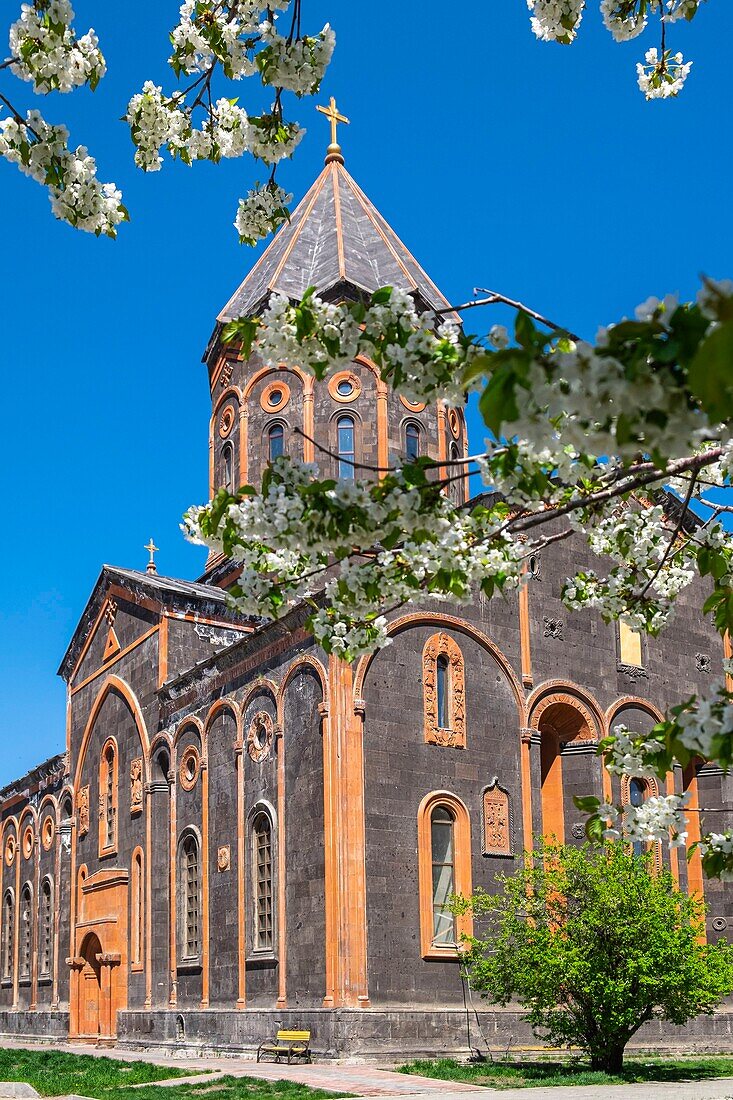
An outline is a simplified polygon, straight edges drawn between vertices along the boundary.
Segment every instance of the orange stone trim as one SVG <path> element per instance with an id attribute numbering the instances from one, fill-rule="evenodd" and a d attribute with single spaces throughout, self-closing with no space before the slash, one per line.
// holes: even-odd
<path id="1" fill-rule="evenodd" d="M 219 419 L 218 430 L 218 434 L 221 439 L 226 439 L 230 434 L 237 418 L 237 412 L 231 403 L 226 405 Z"/>
<path id="2" fill-rule="evenodd" d="M 177 729 L 173 738 L 172 747 L 177 749 L 179 743 L 183 736 L 189 729 L 193 729 L 196 733 L 202 746 L 204 739 L 204 729 L 202 721 L 194 716 L 187 716 L 181 723 Z"/>
<path id="3" fill-rule="evenodd" d="M 640 697 L 630 695 L 626 695 L 615 700 L 607 709 L 604 716 L 605 734 L 611 733 L 611 725 L 618 713 L 622 710 L 628 708 L 635 708 L 645 712 L 655 719 L 656 722 L 662 721 L 664 716 L 660 709 L 650 702 Z"/>
<path id="4" fill-rule="evenodd" d="M 403 615 L 390 622 L 387 632 L 390 638 L 408 629 L 421 626 L 433 626 L 454 631 L 471 638 L 487 650 L 506 677 L 513 692 L 518 711 L 519 727 L 527 725 L 524 694 L 517 675 L 500 649 L 484 632 L 468 624 L 463 620 L 451 615 L 435 612 L 416 612 Z M 361 658 L 355 670 L 353 696 L 355 701 L 363 698 L 365 678 L 371 664 L 377 655 L 370 654 Z"/>
<path id="5" fill-rule="evenodd" d="M 126 683 L 115 675 L 109 675 L 95 699 L 90 711 L 82 738 L 74 781 L 74 788 L 78 790 L 81 780 L 90 738 L 99 712 L 108 694 L 113 691 L 121 695 L 131 711 L 141 742 L 144 762 L 146 783 L 149 781 L 149 740 L 145 723 L 140 706 L 135 695 Z"/>
<path id="6" fill-rule="evenodd" d="M 561 680 L 551 680 L 539 685 L 526 702 L 532 728 L 539 730 L 539 722 L 543 714 L 551 705 L 562 703 L 572 707 L 581 713 L 588 727 L 593 740 L 599 740 L 605 730 L 603 714 L 598 704 L 589 693 L 579 686 L 569 681 Z"/>
<path id="7" fill-rule="evenodd" d="M 449 634 L 441 631 L 427 640 L 423 649 L 422 659 L 424 715 L 424 736 L 426 743 L 459 748 L 466 748 L 465 673 L 464 658 L 459 646 Z M 439 726 L 437 683 L 437 663 L 441 656 L 448 660 L 449 668 L 447 691 L 448 725 L 445 729 Z"/>
<path id="8" fill-rule="evenodd" d="M 402 395 L 399 395 L 399 399 L 405 409 L 413 413 L 421 413 L 426 407 L 426 402 L 413 402 L 409 400 Z"/>
<path id="9" fill-rule="evenodd" d="M 519 587 L 518 604 L 520 635 L 520 646 L 522 681 L 524 686 L 529 688 L 533 687 L 533 678 L 531 652 L 531 642 L 529 600 L 529 583 L 525 580 Z M 527 567 L 526 562 L 522 569 L 522 575 L 526 577 Z"/>
<path id="10" fill-rule="evenodd" d="M 285 408 L 290 400 L 291 392 L 289 385 L 285 381 L 274 380 L 265 387 L 260 396 L 260 406 L 264 412 L 270 414 L 281 413 Z M 271 395 L 276 391 L 281 391 L 282 395 L 281 399 L 274 404 L 271 401 Z"/>
<path id="11" fill-rule="evenodd" d="M 242 729 L 242 712 L 235 700 L 228 698 L 215 701 L 207 713 L 203 727 L 202 744 L 208 745 L 208 737 L 211 726 L 216 719 L 224 712 L 228 712 L 235 722 L 236 731 L 235 744 L 241 743 Z"/>
<path id="12" fill-rule="evenodd" d="M 699 759 L 691 761 L 682 771 L 682 782 L 683 793 L 689 793 L 690 797 L 685 809 L 687 822 L 688 880 L 688 893 L 704 901 L 705 896 L 703 868 L 699 847 L 695 847 L 690 855 L 690 849 L 701 840 L 699 792 L 697 774 L 698 766 L 702 763 Z"/>
<path id="13" fill-rule="evenodd" d="M 471 829 L 468 809 L 460 798 L 448 791 L 439 790 L 427 794 L 420 803 L 417 818 L 417 834 L 421 954 L 423 959 L 458 959 L 459 951 L 453 947 L 439 947 L 434 944 L 433 886 L 431 821 L 432 812 L 437 808 L 443 806 L 451 812 L 454 818 L 454 881 L 455 893 L 468 897 L 472 892 L 471 847 Z M 456 927 L 459 943 L 462 936 L 472 936 L 472 919 L 469 913 L 456 918 Z"/>
<path id="14" fill-rule="evenodd" d="M 356 373 L 350 370 L 340 370 L 330 378 L 327 384 L 329 393 L 332 399 L 343 404 L 347 404 L 356 400 L 362 394 L 362 385 L 361 380 Z M 338 387 L 342 381 L 348 381 L 352 386 L 352 390 L 348 395 L 343 395 L 339 392 Z"/>

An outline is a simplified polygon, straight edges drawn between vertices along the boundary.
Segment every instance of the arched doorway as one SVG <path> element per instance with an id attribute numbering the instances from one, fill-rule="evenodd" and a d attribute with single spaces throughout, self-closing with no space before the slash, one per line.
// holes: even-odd
<path id="1" fill-rule="evenodd" d="M 588 794 L 596 786 L 585 758 L 589 748 L 594 755 L 593 743 L 598 739 L 590 714 L 579 702 L 563 699 L 549 702 L 536 717 L 540 738 L 540 769 L 542 824 L 542 833 L 547 839 L 562 844 L 566 841 L 565 803 L 575 794 Z"/>
<path id="2" fill-rule="evenodd" d="M 101 1033 L 101 1005 L 102 991 L 100 958 L 102 954 L 102 947 L 96 934 L 91 933 L 85 938 L 81 951 L 81 959 L 83 963 L 80 974 L 79 1019 L 79 1038 L 98 1039 Z"/>

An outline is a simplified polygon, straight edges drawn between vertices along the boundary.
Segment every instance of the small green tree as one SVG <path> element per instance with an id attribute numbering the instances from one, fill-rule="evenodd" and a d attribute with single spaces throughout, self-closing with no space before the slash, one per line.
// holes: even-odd
<path id="1" fill-rule="evenodd" d="M 481 931 L 469 941 L 466 960 L 472 988 L 502 1005 L 515 1001 L 528 1011 L 526 1017 L 536 1031 L 544 1029 L 543 1038 L 556 1045 L 571 1044 L 584 1049 L 594 1068 L 615 1072 L 622 1068 L 625 1046 L 642 1025 L 655 1017 L 679 1025 L 702 1013 L 709 1014 L 733 988 L 733 947 L 722 941 L 712 945 L 704 942 L 704 905 L 679 891 L 668 871 L 654 872 L 650 856 L 634 856 L 619 843 L 597 847 L 545 846 L 511 876 L 500 875 L 495 895 L 478 890 L 471 899 L 455 899 L 456 910 L 473 912 Z"/>

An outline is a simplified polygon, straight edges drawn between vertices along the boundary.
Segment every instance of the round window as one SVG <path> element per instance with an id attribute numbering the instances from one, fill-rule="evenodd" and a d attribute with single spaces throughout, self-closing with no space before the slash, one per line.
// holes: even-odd
<path id="1" fill-rule="evenodd" d="M 275 389 L 270 392 L 268 400 L 270 405 L 274 408 L 281 404 L 283 397 L 283 391 L 279 389 Z"/>
<path id="2" fill-rule="evenodd" d="M 340 396 L 350 396 L 353 392 L 353 383 L 348 379 L 345 378 L 338 381 L 337 390 Z"/>
<path id="3" fill-rule="evenodd" d="M 199 775 L 200 765 L 199 754 L 194 746 L 189 745 L 184 751 L 181 761 L 179 774 L 182 787 L 186 790 L 191 790 L 195 785 Z"/>

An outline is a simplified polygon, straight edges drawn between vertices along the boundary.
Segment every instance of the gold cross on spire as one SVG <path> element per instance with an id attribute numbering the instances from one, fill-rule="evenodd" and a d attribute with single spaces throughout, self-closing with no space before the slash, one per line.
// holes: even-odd
<path id="1" fill-rule="evenodd" d="M 156 574 L 157 570 L 154 558 L 154 554 L 160 549 L 154 544 L 154 541 L 151 536 L 150 542 L 143 548 L 150 553 L 150 559 L 145 570 L 151 574 Z"/>
<path id="2" fill-rule="evenodd" d="M 340 145 L 337 140 L 337 125 L 340 123 L 349 124 L 349 119 L 338 111 L 335 99 L 332 95 L 328 108 L 318 104 L 317 110 L 328 118 L 331 126 L 331 143 L 327 149 L 326 165 L 332 161 L 344 162 Z"/>

